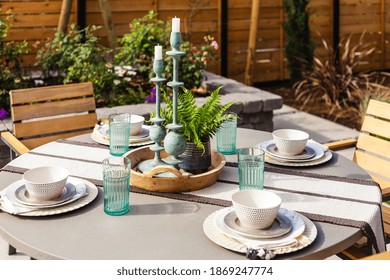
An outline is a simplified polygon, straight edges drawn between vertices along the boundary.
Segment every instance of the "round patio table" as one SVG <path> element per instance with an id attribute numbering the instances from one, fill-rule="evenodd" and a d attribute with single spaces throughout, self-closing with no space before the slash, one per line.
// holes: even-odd
<path id="1" fill-rule="evenodd" d="M 39 217 L 26 217 L 0 212 L 0 235 L 11 245 L 35 259 L 135 259 L 139 260 L 158 259 L 200 259 L 204 260 L 245 259 L 244 255 L 222 248 L 208 239 L 202 229 L 203 223 L 210 214 L 223 207 L 213 205 L 183 201 L 157 196 L 131 193 L 130 198 L 132 212 L 126 215 L 115 217 L 107 215 L 103 212 L 103 191 L 100 187 L 98 197 L 92 202 L 86 206 L 77 210 L 58 215 Z M 323 259 L 340 252 L 354 243 L 363 236 L 362 230 L 356 228 L 320 222 L 314 222 L 318 230 L 318 234 L 315 240 L 310 246 L 293 253 L 278 255 L 276 259 Z M 332 159 L 327 163 L 313 167 L 301 168 L 300 170 L 310 169 L 310 172 L 371 180 L 366 172 L 348 159 L 333 153 Z M 238 129 L 237 136 L 237 147 L 249 147 L 271 139 L 271 133 L 246 129 Z M 3 171 L 0 174 L 0 191 L 10 184 L 21 179 L 22 174 Z M 79 141 L 92 142 L 89 134 L 70 138 Z M 236 162 L 236 155 L 226 156 L 227 161 Z M 214 138 L 211 145 L 215 147 Z"/>

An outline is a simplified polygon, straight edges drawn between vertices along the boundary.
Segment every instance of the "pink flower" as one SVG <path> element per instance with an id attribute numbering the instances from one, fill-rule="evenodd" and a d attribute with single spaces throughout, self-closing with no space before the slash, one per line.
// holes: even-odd
<path id="1" fill-rule="evenodd" d="M 217 41 L 213 40 L 215 41 L 212 41 L 210 45 L 216 50 L 218 50 L 219 47 Z"/>

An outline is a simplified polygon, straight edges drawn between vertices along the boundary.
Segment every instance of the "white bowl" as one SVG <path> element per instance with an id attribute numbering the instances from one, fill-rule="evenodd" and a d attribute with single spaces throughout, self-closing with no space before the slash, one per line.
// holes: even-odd
<path id="1" fill-rule="evenodd" d="M 263 229 L 271 226 L 276 217 L 281 205 L 281 199 L 278 195 L 270 191 L 251 189 L 236 192 L 232 196 L 232 201 L 234 209 L 239 220 L 242 225 L 248 228 L 253 229 Z"/>
<path id="2" fill-rule="evenodd" d="M 274 141 L 280 153 L 286 155 L 296 155 L 301 153 L 304 149 L 306 145 L 309 138 L 309 134 L 303 131 L 292 129 L 280 129 L 276 130 L 272 133 Z"/>
<path id="3" fill-rule="evenodd" d="M 132 113 L 131 118 L 130 135 L 133 136 L 138 135 L 142 128 L 142 126 L 144 122 L 145 118 L 143 116 L 139 115 L 133 115 Z"/>
<path id="4" fill-rule="evenodd" d="M 23 178 L 28 194 L 32 197 L 39 200 L 50 200 L 54 198 L 59 197 L 62 193 L 66 184 L 69 174 L 69 172 L 64 168 L 57 166 L 45 166 L 28 170 L 23 174 Z"/>

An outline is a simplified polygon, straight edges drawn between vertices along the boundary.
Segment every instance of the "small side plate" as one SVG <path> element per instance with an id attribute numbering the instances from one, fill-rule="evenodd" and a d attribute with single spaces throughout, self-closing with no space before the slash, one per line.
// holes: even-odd
<path id="1" fill-rule="evenodd" d="M 62 194 L 58 197 L 50 200 L 39 200 L 35 198 L 31 197 L 26 188 L 25 185 L 20 186 L 15 192 L 15 198 L 16 200 L 24 205 L 33 206 L 46 206 L 58 204 L 66 201 L 73 197 L 76 193 L 76 189 L 74 185 L 70 183 L 67 183 Z"/>
<path id="2" fill-rule="evenodd" d="M 279 152 L 278 148 L 277 148 L 276 144 L 272 143 L 266 147 L 266 151 L 268 154 L 277 158 L 279 158 L 291 160 L 304 160 L 312 158 L 316 155 L 316 153 L 314 149 L 308 146 L 306 146 L 303 152 L 297 155 L 285 155 Z"/>
<path id="3" fill-rule="evenodd" d="M 253 229 L 247 228 L 241 224 L 235 212 L 236 211 L 231 211 L 224 217 L 224 221 L 228 228 L 240 235 L 245 237 L 252 238 L 273 238 L 281 236 L 288 233 L 292 228 L 292 224 L 290 219 L 280 212 L 278 214 L 275 220 L 271 226 L 265 229 Z"/>

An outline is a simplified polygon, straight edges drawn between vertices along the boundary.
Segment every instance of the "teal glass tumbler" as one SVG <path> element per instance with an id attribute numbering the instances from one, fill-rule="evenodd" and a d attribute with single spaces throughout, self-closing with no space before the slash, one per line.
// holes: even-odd
<path id="1" fill-rule="evenodd" d="M 104 212 L 109 215 L 116 216 L 122 215 L 128 213 L 130 210 L 130 205 L 129 201 L 130 193 L 130 179 L 131 163 L 130 159 L 123 157 L 110 157 L 103 160 L 102 164 L 103 168 L 103 182 Z"/>
<path id="2" fill-rule="evenodd" d="M 116 156 L 120 156 L 124 154 L 129 151 L 130 130 L 131 122 L 131 115 L 127 113 L 116 113 L 109 115 L 109 140 L 110 154 Z"/>
<path id="3" fill-rule="evenodd" d="M 264 161 L 265 163 L 264 154 L 264 150 L 257 148 L 243 148 L 237 150 L 238 160 L 238 170 L 239 186 L 239 190 L 250 189 L 257 189 L 262 190 L 264 187 Z"/>
<path id="4" fill-rule="evenodd" d="M 217 151 L 225 155 L 229 155 L 237 153 L 236 152 L 236 144 L 237 122 L 237 114 L 233 113 L 227 113 L 229 117 L 227 120 L 222 123 L 216 134 L 217 140 Z"/>

